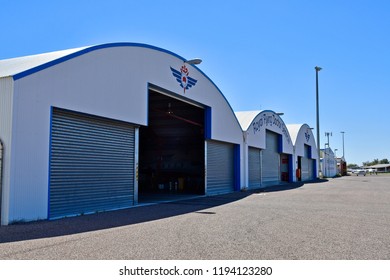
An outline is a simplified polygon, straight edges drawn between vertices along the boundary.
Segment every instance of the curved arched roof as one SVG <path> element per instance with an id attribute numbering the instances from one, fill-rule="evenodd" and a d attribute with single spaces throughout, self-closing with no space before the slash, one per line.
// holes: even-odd
<path id="1" fill-rule="evenodd" d="M 0 60 L 0 77 L 13 77 L 16 79 L 38 71 L 51 66 L 60 62 L 66 60 L 65 58 L 71 59 L 72 55 L 85 49 L 89 47 L 80 47 L 82 48 L 77 48 L 65 50 L 46 53 L 40 54 Z"/>
<path id="2" fill-rule="evenodd" d="M 266 135 L 265 131 L 268 130 L 275 132 L 283 136 L 283 152 L 288 153 L 293 153 L 293 144 L 289 132 L 280 115 L 271 110 L 260 110 L 258 111 L 249 111 L 235 112 L 237 118 L 240 124 L 243 131 L 246 132 L 246 140 L 248 145 L 251 146 L 261 148 L 265 148 L 265 141 Z"/>
<path id="3" fill-rule="evenodd" d="M 288 124 L 290 125 L 286 125 L 291 137 L 292 142 L 295 147 L 295 152 L 296 156 L 303 156 L 305 152 L 304 150 L 304 146 L 307 145 L 311 146 L 312 148 L 316 150 L 316 143 L 312 130 L 309 125 L 305 124 Z M 313 149 L 312 154 L 312 158 L 317 159 L 318 155 Z"/>
<path id="4" fill-rule="evenodd" d="M 290 124 L 286 125 L 289 131 L 290 135 L 291 138 L 294 145 L 296 144 L 296 140 L 298 136 L 299 132 L 303 125 L 304 124 Z"/>
<path id="5" fill-rule="evenodd" d="M 7 77 L 11 77 L 14 81 L 21 80 L 26 77 L 41 71 L 51 70 L 55 66 L 63 65 L 63 62 L 74 61 L 87 54 L 92 54 L 99 50 L 103 50 L 125 48 L 133 48 L 151 50 L 161 54 L 160 58 L 163 58 L 165 53 L 167 60 L 170 56 L 184 63 L 187 60 L 171 51 L 150 45 L 137 43 L 120 42 L 118 43 L 110 43 L 83 47 L 59 51 L 41 54 L 8 59 L 0 60 L 0 78 Z M 221 91 L 212 80 L 195 65 L 190 65 L 211 84 L 209 85 L 214 88 L 224 100 L 228 108 L 232 115 L 232 125 L 239 128 L 240 126 L 231 106 Z M 217 106 L 217 103 L 213 101 L 213 105 Z M 214 121 L 220 121 L 217 117 Z M 149 58 L 149 65 L 152 58 Z M 243 136 L 236 136 L 237 139 Z M 217 136 L 216 140 L 220 140 Z M 206 105 L 210 105 L 207 102 Z"/>
<path id="6" fill-rule="evenodd" d="M 184 61 L 184 58 L 170 51 L 147 44 L 123 42 L 117 43 L 109 43 L 83 47 L 64 50 L 46 53 L 15 58 L 0 60 L 0 77 L 4 77 L 13 76 L 15 80 L 39 71 L 65 61 L 84 54 L 90 52 L 101 49 L 116 47 L 140 47 L 152 49 L 170 54 Z"/>
<path id="7" fill-rule="evenodd" d="M 186 59 L 171 51 L 147 44 L 126 42 L 119 42 L 115 43 L 109 43 L 82 47 L 33 55 L 0 60 L 0 78 L 5 77 L 11 77 L 15 80 L 19 79 L 57 64 L 96 50 L 117 47 L 139 47 L 151 49 L 169 54 L 181 60 L 186 61 Z M 218 87 L 204 72 L 194 65 L 193 66 L 212 83 L 227 101 L 227 100 Z"/>
<path id="8" fill-rule="evenodd" d="M 243 131 L 247 131 L 253 120 L 263 111 L 259 110 L 255 111 L 243 111 L 235 112 L 237 118 L 240 124 Z"/>
<path id="9" fill-rule="evenodd" d="M 307 140 L 308 143 L 311 137 L 313 141 L 314 146 L 315 144 L 314 136 L 311 129 L 309 125 L 305 124 L 289 124 L 287 125 L 286 125 L 289 131 L 293 144 L 295 145 L 297 144 L 297 140 L 300 135 L 301 134 L 305 134 L 306 132 L 307 136 L 305 136 L 310 138 L 308 139 Z"/>

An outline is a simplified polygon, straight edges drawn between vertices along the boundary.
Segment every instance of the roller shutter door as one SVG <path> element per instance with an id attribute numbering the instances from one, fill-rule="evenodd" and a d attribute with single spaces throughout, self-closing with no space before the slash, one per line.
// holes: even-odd
<path id="1" fill-rule="evenodd" d="M 315 160 L 311 159 L 311 146 L 309 146 L 305 144 L 304 147 L 304 157 L 302 157 L 302 181 L 306 181 L 314 179 L 313 178 L 313 167 L 314 161 Z"/>
<path id="2" fill-rule="evenodd" d="M 129 207 L 134 204 L 134 143 L 135 128 L 129 124 L 97 117 L 57 109 L 53 109 L 51 131 L 50 176 L 49 199 L 49 218 L 55 218 Z"/>
<path id="3" fill-rule="evenodd" d="M 314 161 L 313 159 L 309 159 L 305 157 L 302 157 L 301 162 L 302 171 L 301 169 L 302 175 L 302 181 L 306 181 L 314 179 L 313 178 L 313 167 Z"/>
<path id="4" fill-rule="evenodd" d="M 249 184 L 248 188 L 251 189 L 261 188 L 261 150 L 257 148 L 249 147 L 248 150 L 248 170 Z"/>
<path id="5" fill-rule="evenodd" d="M 307 158 L 303 157 L 301 159 L 301 175 L 302 181 L 306 181 L 309 180 L 309 161 L 311 161 Z"/>
<path id="6" fill-rule="evenodd" d="M 262 179 L 263 185 L 274 185 L 280 183 L 280 155 L 278 152 L 278 139 L 279 135 L 270 131 L 266 131 L 266 149 L 262 151 Z"/>
<path id="7" fill-rule="evenodd" d="M 212 195 L 226 193 L 234 191 L 234 145 L 227 143 L 212 141 L 208 141 L 207 144 L 207 195 Z"/>

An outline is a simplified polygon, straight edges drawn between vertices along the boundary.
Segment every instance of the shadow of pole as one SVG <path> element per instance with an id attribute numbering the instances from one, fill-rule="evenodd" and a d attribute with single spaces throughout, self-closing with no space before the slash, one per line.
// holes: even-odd
<path id="1" fill-rule="evenodd" d="M 208 214 L 218 214 L 212 211 L 206 211 L 207 209 L 241 200 L 255 193 L 284 191 L 299 188 L 305 184 L 301 182 L 281 185 L 271 186 L 265 188 L 214 196 L 202 197 L 145 206 L 135 207 L 127 209 L 111 211 L 82 216 L 72 217 L 49 221 L 47 220 L 16 224 L 0 227 L 0 243 L 55 237 L 100 230 L 130 225 L 152 221 L 185 214 L 189 213 Z M 326 180 L 316 180 L 309 183 L 319 183 L 326 182 Z"/>

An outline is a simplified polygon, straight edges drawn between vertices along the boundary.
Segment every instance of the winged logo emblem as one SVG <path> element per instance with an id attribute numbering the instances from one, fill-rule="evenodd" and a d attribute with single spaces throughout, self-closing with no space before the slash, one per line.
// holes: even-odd
<path id="1" fill-rule="evenodd" d="M 176 80 L 183 89 L 184 91 L 184 93 L 193 86 L 195 86 L 197 82 L 197 80 L 189 76 L 189 72 L 187 67 L 184 64 L 180 69 L 180 71 L 177 70 L 171 67 L 170 68 L 172 72 L 172 74 L 176 79 Z"/>
<path id="2" fill-rule="evenodd" d="M 309 142 L 310 136 L 310 134 L 308 130 L 305 132 L 305 137 L 307 142 Z"/>

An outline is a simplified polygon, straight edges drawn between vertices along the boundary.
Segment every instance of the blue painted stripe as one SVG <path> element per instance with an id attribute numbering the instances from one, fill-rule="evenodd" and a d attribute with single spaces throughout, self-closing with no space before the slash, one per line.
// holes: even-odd
<path id="1" fill-rule="evenodd" d="M 186 59 L 171 51 L 151 45 L 139 43 L 120 42 L 116 43 L 110 43 L 92 46 L 70 54 L 43 64 L 32 68 L 14 75 L 13 78 L 15 81 L 22 78 L 40 71 L 56 65 L 69 60 L 93 51 L 103 49 L 117 47 L 135 47 L 146 48 L 166 53 L 175 57 L 183 61 L 183 63 Z M 241 127 L 237 118 L 230 104 L 222 92 L 214 82 L 201 70 L 195 65 L 190 65 L 197 70 L 208 80 L 209 80 L 225 100 L 231 111 L 233 115 L 236 120 L 238 127 L 242 128 Z"/>
<path id="2" fill-rule="evenodd" d="M 166 53 L 176 57 L 184 61 L 184 58 L 170 51 L 150 45 L 145 44 L 135 43 L 120 42 L 118 43 L 111 43 L 92 46 L 70 54 L 35 67 L 14 75 L 12 79 L 17 80 L 32 74 L 48 68 L 61 63 L 77 57 L 85 54 L 90 52 L 102 49 L 118 47 L 137 47 L 146 48 Z"/>
<path id="3" fill-rule="evenodd" d="M 315 158 L 313 161 L 313 178 L 316 178 L 314 179 L 318 178 L 317 169 L 317 161 Z"/>
<path id="4" fill-rule="evenodd" d="M 293 155 L 291 154 L 288 155 L 289 165 L 289 182 L 293 182 L 294 181 L 293 179 L 294 175 L 293 171 L 294 173 L 293 166 Z"/>
<path id="5" fill-rule="evenodd" d="M 205 116 L 204 125 L 205 123 L 204 136 L 206 140 L 213 138 L 212 137 L 212 108 L 210 107 L 206 107 L 205 110 Z"/>
<path id="6" fill-rule="evenodd" d="M 240 146 L 239 144 L 235 144 L 234 147 L 234 190 L 236 191 L 240 191 L 241 187 L 240 185 L 241 181 L 241 174 L 240 169 L 241 171 L 240 164 L 240 158 L 241 160 L 240 153 Z"/>

